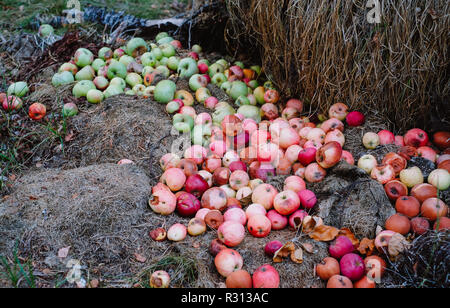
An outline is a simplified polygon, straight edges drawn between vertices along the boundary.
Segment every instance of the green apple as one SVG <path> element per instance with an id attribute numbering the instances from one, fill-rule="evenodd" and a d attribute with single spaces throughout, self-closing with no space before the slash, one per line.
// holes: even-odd
<path id="1" fill-rule="evenodd" d="M 39 28 L 38 32 L 39 36 L 44 37 L 44 38 L 54 34 L 54 29 L 51 25 L 47 24 L 42 24 Z"/>
<path id="2" fill-rule="evenodd" d="M 88 91 L 86 97 L 89 103 L 96 104 L 97 104 L 103 101 L 104 97 L 104 96 L 103 92 L 96 89 L 92 89 Z"/>
<path id="3" fill-rule="evenodd" d="M 135 73 L 129 73 L 126 78 L 126 82 L 132 87 L 133 87 L 139 84 L 142 84 L 143 81 L 141 76 L 139 74 Z"/>
<path id="4" fill-rule="evenodd" d="M 170 58 L 168 58 L 164 56 L 159 62 L 160 62 L 160 65 L 167 66 L 168 60 Z"/>
<path id="5" fill-rule="evenodd" d="M 170 44 L 166 43 L 167 44 L 163 44 L 158 48 L 160 48 L 163 54 L 163 56 L 169 58 L 176 55 L 176 51 L 174 47 Z"/>
<path id="6" fill-rule="evenodd" d="M 276 89 L 275 87 L 271 81 L 266 81 L 264 84 L 264 88 L 267 89 L 277 90 Z"/>
<path id="7" fill-rule="evenodd" d="M 191 136 L 193 145 L 200 145 L 205 147 L 209 145 L 211 136 L 212 134 L 212 130 L 210 125 L 195 125 L 193 128 Z"/>
<path id="8" fill-rule="evenodd" d="M 224 59 L 219 59 L 221 60 L 216 61 L 216 63 L 222 65 L 222 66 L 224 69 L 225 70 L 229 68 L 230 66 L 229 62 Z"/>
<path id="9" fill-rule="evenodd" d="M 258 81 L 256 80 L 252 80 L 248 82 L 248 86 L 252 89 L 256 89 L 259 85 Z"/>
<path id="10" fill-rule="evenodd" d="M 191 49 L 193 50 L 191 51 L 198 53 L 196 54 L 200 54 L 202 51 L 202 47 L 200 45 L 196 44 L 197 45 L 193 45 Z"/>
<path id="11" fill-rule="evenodd" d="M 224 66 L 219 63 L 215 63 L 211 65 L 210 64 L 208 71 L 210 77 L 213 78 L 213 76 L 219 73 L 224 73 L 225 69 Z"/>
<path id="12" fill-rule="evenodd" d="M 238 100 L 236 99 L 240 96 L 246 96 L 249 94 L 247 85 L 244 82 L 240 81 L 233 81 L 232 84 L 230 92 L 230 96 L 231 96 L 233 100 Z"/>
<path id="13" fill-rule="evenodd" d="M 26 82 L 21 81 L 12 84 L 9 86 L 7 92 L 8 96 L 15 95 L 13 96 L 21 97 L 25 96 L 29 91 L 29 89 Z"/>
<path id="14" fill-rule="evenodd" d="M 157 60 L 155 55 L 151 52 L 147 52 L 141 56 L 141 62 L 144 67 L 150 66 L 151 67 L 155 67 Z"/>
<path id="15" fill-rule="evenodd" d="M 110 83 L 110 86 L 115 86 L 120 87 L 123 91 L 126 87 L 126 82 L 123 78 L 117 77 L 116 77 L 112 79 Z"/>
<path id="16" fill-rule="evenodd" d="M 167 66 L 170 70 L 177 71 L 177 70 L 179 66 L 180 58 L 176 56 L 173 56 L 169 58 L 167 62 Z"/>
<path id="17" fill-rule="evenodd" d="M 159 82 L 156 86 L 154 93 L 154 97 L 157 102 L 166 104 L 174 99 L 176 88 L 176 84 L 172 81 L 168 80 L 164 80 Z"/>
<path id="18" fill-rule="evenodd" d="M 210 91 L 208 88 L 202 87 L 197 90 L 195 94 L 196 98 L 196 99 L 199 103 L 204 104 L 207 99 L 212 96 Z"/>
<path id="19" fill-rule="evenodd" d="M 77 98 L 81 97 L 86 96 L 89 90 L 96 89 L 95 85 L 92 81 L 88 80 L 82 80 L 78 82 L 77 82 L 74 87 L 72 91 L 73 95 Z"/>
<path id="20" fill-rule="evenodd" d="M 192 91 L 196 92 L 199 88 L 206 87 L 208 83 L 208 81 L 205 76 L 199 74 L 195 74 L 191 76 L 189 80 L 189 86 Z"/>
<path id="21" fill-rule="evenodd" d="M 212 116 L 213 120 L 213 124 L 220 126 L 225 116 L 235 114 L 236 112 L 233 107 L 226 102 L 220 102 L 215 106 L 215 110 Z"/>
<path id="22" fill-rule="evenodd" d="M 181 78 L 189 78 L 195 74 L 198 74 L 199 72 L 197 64 L 197 62 L 193 59 L 189 57 L 181 60 L 178 67 L 178 73 Z"/>
<path id="23" fill-rule="evenodd" d="M 142 75 L 144 77 L 148 74 L 153 73 L 151 72 L 155 71 L 155 68 L 154 68 L 150 66 L 146 66 L 143 68 Z"/>
<path id="24" fill-rule="evenodd" d="M 164 76 L 166 78 L 168 78 L 170 75 L 170 71 L 166 66 L 162 65 L 159 66 L 155 69 L 160 72 L 160 74 Z"/>
<path id="25" fill-rule="evenodd" d="M 142 84 L 136 84 L 133 88 L 132 90 L 134 94 L 138 95 L 139 96 L 143 96 L 143 92 L 145 91 L 146 87 Z"/>
<path id="26" fill-rule="evenodd" d="M 222 84 L 227 81 L 225 74 L 221 73 L 217 73 L 212 77 L 211 82 L 215 85 L 219 87 L 221 87 Z"/>
<path id="27" fill-rule="evenodd" d="M 94 56 L 92 53 L 92 52 L 85 48 L 79 48 L 75 53 L 74 58 L 75 64 L 79 67 L 84 67 L 88 65 L 91 65 L 94 60 Z"/>
<path id="28" fill-rule="evenodd" d="M 114 62 L 108 66 L 107 76 L 110 80 L 116 77 L 121 77 L 119 78 L 125 79 L 127 75 L 127 66 L 120 62 Z"/>
<path id="29" fill-rule="evenodd" d="M 157 61 L 158 59 L 158 61 L 162 59 L 164 55 L 163 54 L 162 50 L 158 47 L 153 49 L 151 50 L 153 51 L 151 51 L 154 55 L 156 59 Z"/>
<path id="30" fill-rule="evenodd" d="M 247 96 L 239 96 L 236 101 L 235 103 L 237 106 L 250 105 L 251 105 L 250 101 Z"/>
<path id="31" fill-rule="evenodd" d="M 241 68 L 242 69 L 246 68 L 245 67 L 244 63 L 240 61 L 237 61 L 233 64 Z"/>
<path id="32" fill-rule="evenodd" d="M 52 78 L 52 82 L 53 86 L 57 87 L 63 85 L 65 85 L 73 83 L 75 81 L 74 77 L 71 72 L 67 71 L 64 71 L 60 73 L 56 73 Z"/>
<path id="33" fill-rule="evenodd" d="M 77 115 L 78 114 L 78 110 L 77 106 L 73 103 L 65 103 L 62 109 L 62 113 L 64 117 L 72 117 Z"/>
<path id="34" fill-rule="evenodd" d="M 232 86 L 232 83 L 228 81 L 227 81 L 223 83 L 222 84 L 220 87 L 223 91 L 229 95 L 230 95 L 230 91 Z"/>
<path id="35" fill-rule="evenodd" d="M 256 73 L 258 77 L 261 73 L 262 71 L 262 70 L 260 66 L 256 65 L 255 66 L 251 66 L 250 69 L 254 70 Z"/>
<path id="36" fill-rule="evenodd" d="M 252 105 L 242 105 L 237 111 L 237 113 L 243 114 L 245 118 L 249 118 L 254 120 L 258 123 L 261 122 L 261 112 L 260 108 Z"/>
<path id="37" fill-rule="evenodd" d="M 103 92 L 104 96 L 105 100 L 106 99 L 113 96 L 117 95 L 122 94 L 124 93 L 124 89 L 119 86 L 110 84 L 110 86 Z"/>
<path id="38" fill-rule="evenodd" d="M 167 37 L 162 38 L 159 40 L 157 40 L 157 44 L 160 45 L 172 42 L 173 41 L 175 40 L 171 37 L 169 36 Z"/>
<path id="39" fill-rule="evenodd" d="M 125 90 L 125 95 L 134 96 L 137 94 L 132 90 L 127 90 L 126 92 Z"/>
<path id="40" fill-rule="evenodd" d="M 119 62 L 123 64 L 127 67 L 130 63 L 135 62 L 135 59 L 133 57 L 126 55 L 122 56 L 119 60 Z"/>
<path id="41" fill-rule="evenodd" d="M 169 37 L 169 34 L 166 32 L 160 32 L 160 34 L 159 32 L 155 38 L 155 41 L 158 41 L 164 38 Z"/>
<path id="42" fill-rule="evenodd" d="M 133 57 L 135 58 L 142 55 L 148 51 L 148 46 L 146 42 L 141 38 L 132 38 L 128 43 L 126 49 L 128 55 Z"/>
<path id="43" fill-rule="evenodd" d="M 180 102 L 176 101 L 170 101 L 166 106 L 166 111 L 170 114 L 172 114 L 178 112 L 180 110 L 181 106 Z"/>
<path id="44" fill-rule="evenodd" d="M 94 72 L 98 72 L 98 70 L 102 67 L 106 66 L 106 65 L 105 61 L 99 58 L 97 60 L 96 58 L 92 64 L 92 68 L 96 71 Z"/>
<path id="45" fill-rule="evenodd" d="M 185 133 L 191 132 L 194 126 L 194 120 L 191 116 L 184 114 L 178 113 L 174 115 L 173 120 L 173 124 L 174 128 L 180 132 Z"/>
<path id="46" fill-rule="evenodd" d="M 113 53 L 112 49 L 108 47 L 103 47 L 99 50 L 98 55 L 98 57 L 103 60 L 105 61 L 112 58 L 114 54 Z"/>
<path id="47" fill-rule="evenodd" d="M 265 92 L 266 92 L 264 87 L 262 86 L 261 86 L 254 89 L 253 94 L 255 96 L 257 103 L 261 105 L 265 104 L 264 95 L 265 97 Z"/>
<path id="48" fill-rule="evenodd" d="M 75 79 L 79 81 L 82 80 L 93 80 L 95 76 L 95 72 L 93 68 L 89 65 L 84 67 L 75 75 Z"/>

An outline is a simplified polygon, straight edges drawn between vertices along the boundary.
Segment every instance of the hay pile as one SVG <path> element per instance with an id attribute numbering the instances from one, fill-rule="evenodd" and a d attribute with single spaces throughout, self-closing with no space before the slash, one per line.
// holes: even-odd
<path id="1" fill-rule="evenodd" d="M 331 104 L 342 101 L 357 109 L 365 110 L 372 109 L 380 111 L 402 129 L 418 125 L 431 130 L 449 126 L 450 112 L 448 101 L 450 93 L 449 72 L 449 55 L 450 1 L 392 0 L 382 1 L 381 24 L 369 24 L 366 17 L 370 10 L 366 6 L 367 0 L 348 1 L 310 0 L 228 0 L 227 5 L 231 18 L 231 25 L 227 31 L 234 47 L 239 45 L 248 51 L 256 43 L 267 75 L 287 97 L 298 96 L 310 103 L 311 111 L 326 110 Z"/>

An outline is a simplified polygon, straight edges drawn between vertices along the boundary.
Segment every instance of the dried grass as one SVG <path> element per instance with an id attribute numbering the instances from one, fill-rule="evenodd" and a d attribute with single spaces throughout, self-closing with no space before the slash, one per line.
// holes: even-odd
<path id="1" fill-rule="evenodd" d="M 426 124 L 433 130 L 449 124 L 450 114 L 448 103 L 450 90 L 449 73 L 449 54 L 450 2 L 443 0 L 382 0 L 382 24 L 368 24 L 366 17 L 369 11 L 365 6 L 367 1 L 315 0 L 250 0 L 227 0 L 227 6 L 232 19 L 227 31 L 232 47 L 243 46 L 247 49 L 255 44 L 260 53 L 266 74 L 280 89 L 286 97 L 299 96 L 310 104 L 311 112 L 326 110 L 331 104 L 342 101 L 350 105 L 352 109 L 376 110 L 389 118 L 400 128 L 404 129 L 415 124 Z"/>

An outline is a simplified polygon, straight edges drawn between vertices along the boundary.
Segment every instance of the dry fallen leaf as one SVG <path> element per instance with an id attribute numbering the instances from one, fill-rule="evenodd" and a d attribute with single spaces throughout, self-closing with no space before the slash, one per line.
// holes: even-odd
<path id="1" fill-rule="evenodd" d="M 306 216 L 303 220 L 303 231 L 307 233 L 311 232 L 318 226 L 323 225 L 323 221 L 320 217 L 314 216 Z"/>
<path id="2" fill-rule="evenodd" d="M 303 250 L 300 248 L 293 251 L 292 250 L 290 257 L 292 261 L 299 264 L 303 263 Z"/>
<path id="3" fill-rule="evenodd" d="M 351 240 L 352 244 L 356 247 L 358 247 L 360 243 L 360 242 L 353 233 L 350 229 L 346 228 L 343 228 L 339 231 L 339 235 L 345 236 Z"/>
<path id="4" fill-rule="evenodd" d="M 71 247 L 72 246 L 67 246 L 69 247 L 66 247 L 59 249 L 58 253 L 58 257 L 62 259 L 65 259 L 68 255 L 69 251 Z"/>
<path id="5" fill-rule="evenodd" d="M 146 257 L 143 256 L 137 253 L 135 253 L 134 256 L 137 261 L 141 263 L 145 263 L 146 261 Z"/>
<path id="6" fill-rule="evenodd" d="M 305 251 L 311 254 L 314 253 L 314 246 L 312 244 L 308 243 L 302 243 L 302 247 L 306 250 Z"/>
<path id="7" fill-rule="evenodd" d="M 286 244 L 277 251 L 275 253 L 273 258 L 273 262 L 277 263 L 281 263 L 283 259 L 284 258 L 289 256 L 291 252 L 295 250 L 295 245 L 291 242 L 287 242 Z"/>
<path id="8" fill-rule="evenodd" d="M 363 255 L 367 255 L 368 256 L 372 255 L 373 252 L 375 248 L 374 240 L 368 239 L 369 238 L 366 238 L 362 239 L 357 250 Z"/>
<path id="9" fill-rule="evenodd" d="M 396 257 L 407 249 L 409 248 L 410 244 L 403 235 L 399 234 L 400 233 L 395 233 L 391 238 L 389 241 L 388 248 L 388 252 L 391 257 Z"/>
<path id="10" fill-rule="evenodd" d="M 334 227 L 323 225 L 318 225 L 314 230 L 314 231 L 309 234 L 310 238 L 311 238 L 317 241 L 331 241 L 335 239 L 339 233 L 339 229 L 338 229 Z"/>

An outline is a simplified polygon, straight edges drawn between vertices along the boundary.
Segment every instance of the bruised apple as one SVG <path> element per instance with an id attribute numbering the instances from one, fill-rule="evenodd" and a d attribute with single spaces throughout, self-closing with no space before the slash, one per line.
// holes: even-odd
<path id="1" fill-rule="evenodd" d="M 230 247 L 234 247 L 240 244 L 243 240 L 245 236 L 245 229 L 243 225 L 239 222 L 233 221 L 226 221 L 222 224 L 221 224 L 218 230 L 218 237 L 225 245 Z"/>
<path id="2" fill-rule="evenodd" d="M 247 227 L 250 233 L 251 234 L 255 237 L 256 237 L 260 238 L 265 237 L 270 233 L 271 229 L 271 221 L 264 215 L 258 214 L 250 217 L 248 221 Z"/>
<path id="3" fill-rule="evenodd" d="M 316 272 L 317 274 L 322 280 L 327 281 L 332 277 L 335 275 L 339 275 L 340 273 L 340 266 L 338 261 L 334 258 L 330 257 L 327 257 L 321 261 L 322 262 L 317 265 L 316 266 Z"/>
<path id="4" fill-rule="evenodd" d="M 333 141 L 326 144 L 320 148 L 319 149 L 316 154 L 316 160 L 319 165 L 323 168 L 325 169 L 330 168 L 337 164 L 340 160 L 342 155 L 342 147 L 338 142 L 334 141 Z"/>
<path id="5" fill-rule="evenodd" d="M 213 210 L 215 209 L 221 211 L 225 209 L 227 204 L 227 195 L 225 191 L 221 188 L 217 187 L 215 187 L 208 189 L 203 195 L 201 201 L 202 207 L 207 208 Z"/>
<path id="6" fill-rule="evenodd" d="M 254 189 L 252 196 L 252 202 L 254 203 L 261 204 L 266 210 L 270 210 L 273 206 L 273 204 L 275 197 L 278 193 L 276 189 L 270 184 L 261 184 Z"/>

